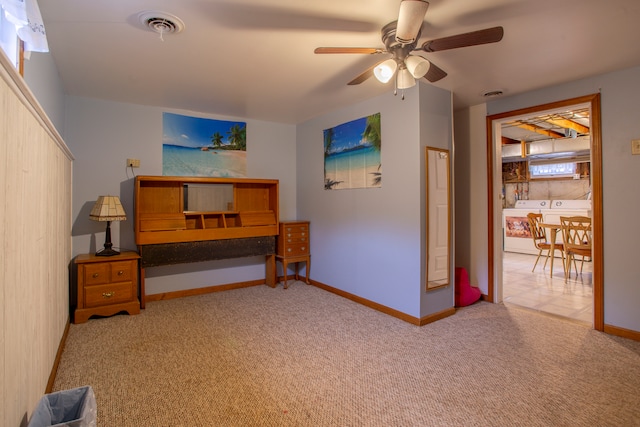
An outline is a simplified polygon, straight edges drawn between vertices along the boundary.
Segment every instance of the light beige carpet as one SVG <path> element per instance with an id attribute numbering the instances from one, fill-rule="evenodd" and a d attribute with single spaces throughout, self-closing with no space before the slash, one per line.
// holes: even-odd
<path id="1" fill-rule="evenodd" d="M 54 387 L 55 391 L 90 384 L 96 393 L 99 426 L 508 426 L 640 426 L 640 343 L 599 333 L 582 325 L 517 308 L 481 302 L 458 311 L 455 315 L 420 328 L 311 286 L 295 281 L 286 289 L 261 286 L 151 303 L 140 315 L 95 319 L 71 327 Z"/>

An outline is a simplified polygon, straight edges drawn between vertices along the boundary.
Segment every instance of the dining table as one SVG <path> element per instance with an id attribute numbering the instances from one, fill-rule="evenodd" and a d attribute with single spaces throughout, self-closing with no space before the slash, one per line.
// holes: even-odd
<path id="1" fill-rule="evenodd" d="M 542 222 L 538 224 L 548 230 L 549 230 L 550 242 L 549 240 L 550 247 L 549 252 L 551 257 L 550 272 L 550 277 L 553 277 L 553 267 L 555 255 L 555 248 L 557 236 L 558 231 L 561 230 L 561 224 L 551 223 L 546 223 Z M 564 251 L 562 252 L 563 264 L 563 271 L 565 271 L 564 258 Z"/>

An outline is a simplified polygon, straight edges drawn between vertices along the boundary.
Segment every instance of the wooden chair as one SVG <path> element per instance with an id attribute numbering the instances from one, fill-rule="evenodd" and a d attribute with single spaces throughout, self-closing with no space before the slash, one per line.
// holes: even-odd
<path id="1" fill-rule="evenodd" d="M 591 257 L 592 252 L 592 239 L 591 218 L 583 216 L 562 217 L 561 215 L 560 220 L 566 257 L 565 270 L 565 284 L 570 274 L 572 260 L 576 271 L 576 276 L 578 275 L 577 266 L 574 256 L 578 255 L 582 257 L 580 275 L 582 273 L 585 257 Z"/>
<path id="2" fill-rule="evenodd" d="M 551 254 L 551 243 L 547 238 L 546 231 L 544 227 L 540 225 L 543 215 L 539 213 L 529 213 L 527 216 L 530 228 L 530 230 L 535 246 L 539 251 L 532 270 L 533 273 L 543 251 L 547 250 L 547 254 L 543 268 L 544 269 Z M 562 243 L 554 243 L 554 252 L 557 250 L 561 252 L 564 267 L 565 258 L 564 253 L 564 247 Z"/>

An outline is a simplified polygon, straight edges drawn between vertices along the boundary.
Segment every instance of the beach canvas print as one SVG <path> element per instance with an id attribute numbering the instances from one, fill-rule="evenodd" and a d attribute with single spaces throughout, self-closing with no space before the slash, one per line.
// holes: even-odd
<path id="1" fill-rule="evenodd" d="M 358 188 L 380 188 L 382 183 L 381 158 L 381 151 L 380 112 L 372 115 L 352 121 L 324 130 L 324 175 L 325 189 L 330 190 Z"/>
<path id="2" fill-rule="evenodd" d="M 170 113 L 163 113 L 163 175 L 168 176 L 242 177 L 246 177 L 246 123 L 193 117 Z"/>

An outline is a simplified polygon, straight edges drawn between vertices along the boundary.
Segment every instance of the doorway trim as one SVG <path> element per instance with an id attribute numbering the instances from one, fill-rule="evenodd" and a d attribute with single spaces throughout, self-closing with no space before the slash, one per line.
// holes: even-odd
<path id="1" fill-rule="evenodd" d="M 579 104 L 589 104 L 590 108 L 591 127 L 590 132 L 591 156 L 591 179 L 593 251 L 593 287 L 594 301 L 593 312 L 594 316 L 593 323 L 594 330 L 604 331 L 603 237 L 602 168 L 601 101 L 600 94 L 593 94 L 584 96 L 487 116 L 486 120 L 487 136 L 487 178 L 488 200 L 488 292 L 487 299 L 491 302 L 496 302 L 495 288 L 496 284 L 495 229 L 495 208 L 496 196 L 494 189 L 494 179 L 498 175 L 495 169 L 496 148 L 494 142 L 494 126 L 497 122 L 513 116 L 520 116 L 538 113 L 544 111 L 568 107 Z"/>

